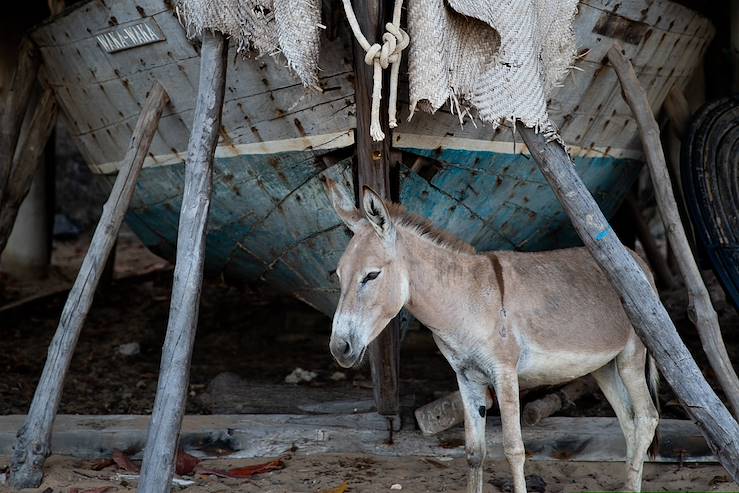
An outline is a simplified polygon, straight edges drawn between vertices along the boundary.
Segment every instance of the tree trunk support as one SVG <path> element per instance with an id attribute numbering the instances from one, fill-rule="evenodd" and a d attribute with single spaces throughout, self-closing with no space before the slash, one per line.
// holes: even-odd
<path id="1" fill-rule="evenodd" d="M 41 95 L 35 106 L 32 117 L 26 123 L 28 129 L 23 140 L 19 146 L 20 152 L 15 153 L 15 157 L 11 164 L 9 178 L 4 187 L 3 201 L 0 205 L 0 254 L 4 250 L 14 225 L 19 208 L 30 189 L 34 179 L 44 160 L 44 149 L 51 134 L 56 121 L 57 105 L 51 90 L 47 89 Z"/>
<path id="2" fill-rule="evenodd" d="M 646 93 L 639 83 L 632 65 L 624 56 L 620 44 L 615 43 L 608 51 L 608 57 L 620 80 L 624 97 L 631 109 L 638 124 L 659 211 L 664 224 L 668 240 L 687 288 L 689 300 L 688 313 L 690 319 L 695 324 L 704 350 L 733 410 L 735 416 L 739 416 L 739 381 L 726 351 L 717 316 L 699 270 L 693 257 L 687 237 L 680 218 L 660 138 L 659 127 L 651 111 Z"/>
<path id="3" fill-rule="evenodd" d="M 4 102 L 0 110 L 0 209 L 4 209 L 7 202 L 5 190 L 9 187 L 14 157 L 22 124 L 33 92 L 40 63 L 40 57 L 37 49 L 31 40 L 25 37 L 20 46 L 16 69 L 9 87 L 9 91 L 4 96 Z M 0 254 L 7 240 L 8 232 L 4 237 L 0 232 Z"/>
<path id="4" fill-rule="evenodd" d="M 615 235 L 592 196 L 578 175 L 572 161 L 562 146 L 555 142 L 547 142 L 544 136 L 528 128 L 521 128 L 520 132 L 531 154 L 571 220 L 578 234 L 614 287 L 634 328 L 656 361 L 661 372 L 673 389 L 689 415 L 700 428 L 713 452 L 735 481 L 739 480 L 739 426 L 708 384 L 689 352 L 681 340 L 668 314 L 641 268 Z"/>
<path id="5" fill-rule="evenodd" d="M 199 87 L 186 162 L 185 186 L 179 222 L 176 259 L 168 325 L 162 353 L 159 381 L 145 451 L 138 491 L 162 493 L 169 491 L 174 471 L 174 460 L 186 401 L 192 352 L 197 326 L 205 253 L 206 231 L 212 188 L 213 159 L 218 139 L 225 88 L 228 44 L 222 33 L 205 31 L 202 41 Z"/>
<path id="6" fill-rule="evenodd" d="M 49 348 L 47 359 L 26 420 L 18 433 L 12 456 L 10 482 L 14 488 L 38 487 L 43 479 L 43 464 L 50 451 L 50 442 L 52 427 L 61 397 L 65 376 L 73 356 L 75 346 L 81 330 L 92 303 L 97 285 L 135 189 L 135 184 L 153 138 L 162 112 L 169 99 L 163 88 L 157 83 L 150 92 L 137 123 L 126 155 L 100 219 L 74 285 L 69 294 L 62 312 L 59 325 Z"/>
<path id="7" fill-rule="evenodd" d="M 391 191 L 389 174 L 390 162 L 390 142 L 391 136 L 387 119 L 387 101 L 383 98 L 380 110 L 382 129 L 387 138 L 380 142 L 373 142 L 369 133 L 373 79 L 373 68 L 364 62 L 365 52 L 355 40 L 353 44 L 353 66 L 355 73 L 356 133 L 357 172 L 355 178 L 360 196 L 363 185 L 369 186 L 384 198 L 390 198 Z M 368 349 L 377 412 L 390 417 L 399 415 L 399 392 L 398 379 L 399 357 L 399 324 L 396 317 L 370 345 Z M 363 33 L 370 39 L 374 35 L 376 39 L 380 39 L 384 28 L 384 6 L 382 0 L 368 0 L 354 4 L 355 12 Z M 390 87 L 385 79 L 382 86 Z"/>

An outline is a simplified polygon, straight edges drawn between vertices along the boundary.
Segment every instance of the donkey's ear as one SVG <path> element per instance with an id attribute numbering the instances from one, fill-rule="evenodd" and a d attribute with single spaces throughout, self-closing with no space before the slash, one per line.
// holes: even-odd
<path id="1" fill-rule="evenodd" d="M 324 183 L 328 195 L 336 212 L 343 222 L 351 231 L 356 233 L 361 223 L 364 219 L 360 211 L 355 206 L 354 201 L 350 196 L 345 187 L 335 182 L 334 180 L 327 178 Z"/>
<path id="2" fill-rule="evenodd" d="M 373 190 L 367 186 L 363 186 L 363 198 L 362 202 L 365 215 L 380 238 L 389 242 L 393 242 L 395 238 L 395 228 L 387 208 L 382 198 Z"/>

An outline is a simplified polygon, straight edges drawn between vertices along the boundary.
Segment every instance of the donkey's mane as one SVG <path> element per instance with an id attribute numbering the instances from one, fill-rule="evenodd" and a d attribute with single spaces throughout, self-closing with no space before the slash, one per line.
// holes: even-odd
<path id="1" fill-rule="evenodd" d="M 476 250 L 469 244 L 444 231 L 437 228 L 427 219 L 409 212 L 401 204 L 385 202 L 385 204 L 391 217 L 394 221 L 397 227 L 402 227 L 425 239 L 429 240 L 436 245 L 458 253 L 475 254 Z"/>

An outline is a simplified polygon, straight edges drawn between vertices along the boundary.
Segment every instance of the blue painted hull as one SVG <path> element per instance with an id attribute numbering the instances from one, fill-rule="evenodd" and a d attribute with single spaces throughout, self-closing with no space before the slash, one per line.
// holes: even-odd
<path id="1" fill-rule="evenodd" d="M 213 197 L 208 228 L 206 269 L 210 275 L 222 274 L 228 279 L 262 279 L 282 290 L 294 294 L 327 314 L 332 314 L 338 295 L 334 270 L 350 236 L 335 214 L 323 190 L 321 175 L 329 176 L 351 186 L 351 161 L 346 159 L 326 168 L 316 156 L 321 152 L 305 151 L 216 159 Z M 429 218 L 438 226 L 469 242 L 480 250 L 540 250 L 576 245 L 578 240 L 564 212 L 533 162 L 525 156 L 492 152 L 448 150 L 429 150 L 405 148 L 407 152 L 433 158 L 442 164 L 441 169 L 413 171 L 406 168 L 401 171 L 401 201 L 410 211 Z M 184 164 L 144 168 L 127 222 L 148 247 L 166 258 L 173 259 L 184 176 Z M 578 171 L 608 218 L 612 215 L 638 174 L 639 164 L 633 160 L 602 158 L 575 158 Z"/>

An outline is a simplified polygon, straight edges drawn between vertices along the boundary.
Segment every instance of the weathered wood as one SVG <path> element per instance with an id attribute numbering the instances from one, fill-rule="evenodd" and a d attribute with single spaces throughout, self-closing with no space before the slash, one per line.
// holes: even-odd
<path id="1" fill-rule="evenodd" d="M 423 434 L 429 435 L 435 434 L 453 427 L 464 422 L 464 413 L 463 402 L 459 391 L 456 391 L 416 409 L 414 413 L 419 427 Z M 490 409 L 493 404 L 493 398 L 489 387 L 486 396 L 486 409 Z"/>
<path id="2" fill-rule="evenodd" d="M 655 275 L 655 279 L 658 287 L 668 289 L 674 286 L 673 275 L 665 258 L 660 251 L 649 229 L 648 225 L 642 216 L 641 211 L 634 196 L 630 194 L 625 200 L 623 206 L 629 216 L 638 238 L 643 248 L 649 263 Z"/>
<path id="3" fill-rule="evenodd" d="M 387 119 L 387 99 L 383 98 L 380 110 L 382 130 L 386 137 L 382 142 L 373 142 L 369 133 L 373 79 L 373 68 L 364 62 L 365 52 L 354 39 L 353 46 L 353 64 L 355 75 L 356 132 L 355 136 L 356 146 L 357 172 L 355 176 L 360 202 L 362 186 L 368 185 L 383 197 L 389 199 L 391 191 L 389 174 L 390 162 L 390 144 L 391 136 Z M 398 369 L 399 365 L 399 323 L 396 317 L 369 346 L 367 352 L 370 363 L 377 412 L 384 415 L 397 415 L 399 411 Z M 356 4 L 354 8 L 362 32 L 370 39 L 381 39 L 384 28 L 385 8 L 383 0 L 367 0 Z M 388 78 L 384 76 L 383 86 L 388 87 Z"/>
<path id="4" fill-rule="evenodd" d="M 525 425 L 530 426 L 536 425 L 543 419 L 559 411 L 581 397 L 591 393 L 598 388 L 594 378 L 587 376 L 569 383 L 557 391 L 534 401 L 528 403 L 524 406 L 522 414 L 522 421 Z"/>
<path id="5" fill-rule="evenodd" d="M 8 93 L 4 95 L 4 103 L 0 111 L 0 208 L 6 203 L 5 190 L 9 182 L 14 156 L 21 127 L 34 87 L 40 63 L 40 58 L 37 48 L 30 39 L 24 38 L 20 45 L 17 67 L 10 85 Z"/>
<path id="6" fill-rule="evenodd" d="M 689 301 L 688 316 L 696 326 L 703 348 L 714 371 L 733 409 L 735 416 L 739 416 L 739 381 L 727 353 L 722 337 L 717 315 L 712 305 L 709 293 L 704 283 L 694 258 L 683 227 L 667 167 L 664 152 L 661 144 L 659 127 L 647 103 L 646 95 L 638 80 L 631 64 L 623 54 L 620 44 L 616 42 L 608 52 L 608 59 L 614 67 L 621 82 L 624 97 L 628 103 L 638 124 L 657 203 L 669 243 L 672 248 L 680 271 L 687 288 Z"/>
<path id="7" fill-rule="evenodd" d="M 371 412 L 351 415 L 188 415 L 183 419 L 180 443 L 183 449 L 200 457 L 220 458 L 224 449 L 230 450 L 233 458 L 278 456 L 295 446 L 302 455 L 327 453 L 368 454 L 385 456 L 464 457 L 464 440 L 462 426 L 431 436 L 424 436 L 416 430 L 403 429 L 395 434 L 395 445 L 385 445 L 385 418 Z M 533 460 L 624 461 L 625 443 L 617 419 L 612 417 L 590 418 L 553 417 L 544 419 L 536 426 L 525 426 L 522 431 L 528 458 Z M 55 421 L 52 438 L 53 454 L 73 456 L 82 459 L 110 458 L 113 449 L 137 451 L 145 443 L 149 417 L 140 415 L 59 415 Z M 688 420 L 662 419 L 659 426 L 660 446 L 655 462 L 712 462 L 716 460 L 696 426 Z M 21 415 L 0 416 L 0 455 L 8 455 L 13 444 L 14 432 L 24 419 Z M 488 459 L 504 459 L 499 418 L 490 417 L 488 421 L 486 435 Z"/>
<path id="8" fill-rule="evenodd" d="M 203 34 L 199 86 L 186 166 L 185 187 L 180 215 L 175 268 L 168 325 L 162 355 L 159 380 L 138 491 L 160 493 L 168 490 L 174 473 L 174 462 L 187 393 L 192 352 L 197 325 L 204 264 L 206 231 L 212 188 L 213 158 L 219 134 L 226 78 L 228 43 L 223 34 L 215 32 Z"/>
<path id="9" fill-rule="evenodd" d="M 57 105 L 52 91 L 47 89 L 43 92 L 35 106 L 32 117 L 27 121 L 28 129 L 24 134 L 24 138 L 20 143 L 13 159 L 8 182 L 5 184 L 3 197 L 0 203 L 0 254 L 4 250 L 14 224 L 19 208 L 30 189 L 37 172 L 44 161 L 43 157 L 44 149 L 53 129 L 56 119 Z"/>
<path id="10" fill-rule="evenodd" d="M 246 380 L 233 373 L 226 372 L 218 375 L 209 383 L 206 391 L 198 395 L 197 399 L 213 414 L 332 414 L 370 412 L 375 410 L 372 389 L 325 386 L 316 387 L 304 385 L 273 384 L 257 383 Z M 413 395 L 405 395 L 402 400 L 403 406 L 414 407 Z"/>
<path id="11" fill-rule="evenodd" d="M 155 84 L 147 100 L 132 138 L 126 158 L 127 162 L 117 177 L 109 198 L 104 206 L 103 211 L 75 282 L 63 309 L 58 328 L 50 345 L 46 362 L 25 423 L 19 431 L 11 462 L 11 483 L 15 488 L 38 487 L 43 478 L 43 462 L 50 452 L 51 430 L 62 392 L 64 380 L 81 330 L 92 303 L 97 285 L 102 275 L 106 260 L 115 241 L 135 188 L 135 184 L 168 97 L 160 85 Z"/>
<path id="12" fill-rule="evenodd" d="M 571 160 L 562 146 L 555 142 L 547 142 L 543 135 L 535 133 L 533 129 L 523 128 L 519 131 L 539 168 L 557 196 L 582 240 L 613 285 L 634 328 L 654 358 L 662 374 L 672 387 L 689 416 L 695 421 L 718 459 L 735 480 L 739 480 L 739 426 L 710 387 L 677 332 L 668 314 L 640 267 L 614 234 L 592 196 L 579 177 Z"/>

